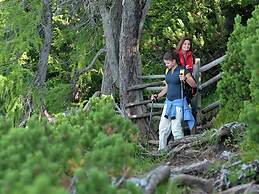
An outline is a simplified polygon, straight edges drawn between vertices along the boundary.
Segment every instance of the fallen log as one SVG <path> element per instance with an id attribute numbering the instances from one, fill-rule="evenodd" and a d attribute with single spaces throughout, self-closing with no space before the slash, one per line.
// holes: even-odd
<path id="1" fill-rule="evenodd" d="M 206 159 L 202 160 L 204 161 L 199 161 L 191 164 L 179 166 L 180 167 L 175 167 L 171 168 L 171 174 L 170 176 L 172 177 L 177 174 L 189 174 L 195 172 L 197 173 L 206 171 L 208 170 L 210 164 L 212 164 L 212 162 Z"/>
<path id="2" fill-rule="evenodd" d="M 168 179 L 170 175 L 170 167 L 166 165 L 164 166 L 160 166 L 155 169 L 148 174 L 146 178 L 146 183 L 147 183 L 145 187 L 144 188 L 144 194 L 149 194 L 153 193 L 158 185 L 163 181 Z"/>
<path id="3" fill-rule="evenodd" d="M 242 194 L 240 193 L 249 194 L 259 194 L 259 185 L 252 182 L 252 183 L 245 184 L 236 186 L 224 191 L 216 193 L 217 194 Z"/>
<path id="4" fill-rule="evenodd" d="M 168 162 L 164 167 L 159 167 L 150 172 L 145 178 L 135 178 L 133 182 L 142 188 L 143 188 L 146 193 L 150 193 L 154 192 L 156 188 L 162 181 L 167 179 L 168 168 L 170 168 L 170 180 L 174 180 L 180 183 L 188 186 L 193 187 L 199 188 L 200 192 L 205 193 L 212 193 L 214 188 L 215 192 L 216 191 L 227 189 L 229 188 L 228 181 L 228 175 L 224 172 L 221 173 L 219 179 L 214 181 L 218 184 L 213 184 L 212 180 L 208 179 L 204 179 L 193 175 L 199 174 L 203 174 L 208 171 L 209 167 L 212 162 L 205 159 L 206 160 L 190 163 L 185 165 L 170 167 L 175 161 Z M 233 123 L 226 124 L 214 132 L 211 137 L 207 137 L 202 134 L 187 136 L 179 140 L 174 141 L 168 145 L 168 146 L 165 150 L 152 152 L 145 150 L 145 155 L 153 156 L 157 157 L 162 156 L 168 156 L 175 155 L 181 153 L 181 158 L 189 151 L 194 153 L 198 152 L 199 153 L 204 151 L 204 144 L 208 144 L 211 138 L 216 138 L 216 144 L 221 144 L 225 138 L 232 137 L 234 138 L 233 134 L 237 133 L 241 133 L 244 131 L 245 125 L 242 123 L 233 122 Z M 253 167 L 257 173 L 257 163 L 255 163 L 246 166 L 246 169 L 250 169 Z M 195 150 L 191 149 L 190 148 L 194 147 L 198 148 L 200 150 Z M 151 144 L 157 144 L 157 141 L 152 141 Z M 218 159 L 219 155 L 215 155 L 215 159 Z M 227 158 L 232 158 L 228 153 Z M 234 191 L 232 190 L 228 190 L 223 192 Z M 235 190 L 239 191 L 240 187 Z M 223 157 L 226 155 L 222 153 Z M 245 169 L 244 166 L 241 168 Z"/>
<path id="5" fill-rule="evenodd" d="M 218 143 L 224 142 L 228 137 L 233 137 L 234 130 L 239 130 L 239 133 L 243 134 L 242 133 L 244 132 L 246 125 L 244 123 L 232 122 L 233 123 L 229 123 L 222 126 L 216 133 L 216 134 L 218 138 Z"/>
<path id="6" fill-rule="evenodd" d="M 144 190 L 144 194 L 152 194 L 156 189 L 161 182 L 169 180 L 171 181 L 175 181 L 181 184 L 183 184 L 192 187 L 197 187 L 207 193 L 212 193 L 213 189 L 213 187 L 212 180 L 202 179 L 202 178 L 184 174 L 174 174 L 172 175 L 170 168 L 168 165 L 169 163 L 166 164 L 162 166 L 159 166 L 153 170 L 149 172 L 147 176 L 144 178 L 130 178 L 126 181 L 132 183 L 140 187 Z"/>
<path id="7" fill-rule="evenodd" d="M 206 133 L 203 134 L 199 134 L 187 136 L 182 138 L 183 139 L 176 140 L 170 143 L 169 144 L 164 151 L 168 153 L 168 152 L 172 152 L 173 153 L 172 149 L 173 149 L 177 146 L 185 144 L 184 145 L 190 144 L 188 146 L 192 147 L 193 146 L 201 145 L 208 142 L 211 137 L 206 137 L 205 135 Z M 222 126 L 220 129 L 214 131 L 216 132 L 211 135 L 216 139 L 217 139 L 217 143 L 220 144 L 226 139 L 229 137 L 232 137 L 233 135 L 234 130 L 239 130 L 240 133 L 244 132 L 245 126 L 246 128 L 245 124 L 241 123 L 233 122 L 234 123 L 229 123 Z"/>
<path id="8" fill-rule="evenodd" d="M 192 187 L 197 187 L 207 193 L 210 194 L 213 192 L 213 180 L 209 180 L 198 177 L 193 176 L 191 175 L 181 174 L 179 175 L 174 176 L 169 180 L 176 181 L 178 183 L 184 184 L 184 185 Z"/>

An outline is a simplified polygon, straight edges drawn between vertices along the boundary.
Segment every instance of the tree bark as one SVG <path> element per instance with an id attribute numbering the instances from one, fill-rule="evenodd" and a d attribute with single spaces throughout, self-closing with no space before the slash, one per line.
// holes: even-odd
<path id="1" fill-rule="evenodd" d="M 115 89 L 119 87 L 120 103 L 120 108 L 124 116 L 127 117 L 131 115 L 141 114 L 144 110 L 144 106 L 125 108 L 127 103 L 132 102 L 138 102 L 143 100 L 143 96 L 141 91 L 127 91 L 129 87 L 141 83 L 140 75 L 142 74 L 141 69 L 141 62 L 139 50 L 140 35 L 142 31 L 144 20 L 152 0 L 113 0 L 112 5 L 108 5 L 107 1 L 99 0 L 99 9 L 102 19 L 107 51 L 105 60 L 104 71 L 101 90 L 102 94 L 110 94 L 114 93 Z M 138 119 L 137 123 L 141 129 L 141 135 L 147 135 L 147 123 L 145 119 Z"/>
<path id="2" fill-rule="evenodd" d="M 114 94 L 116 89 L 116 82 L 112 81 L 114 80 L 112 76 L 111 63 L 110 64 L 108 58 L 106 55 L 104 66 L 104 72 L 102 81 L 101 92 L 102 94 L 107 95 Z"/>
<path id="3" fill-rule="evenodd" d="M 139 28 L 142 10 L 141 9 L 139 1 L 124 0 L 122 18 L 122 23 L 120 41 L 120 64 L 119 68 L 120 80 L 120 103 L 122 108 L 125 115 L 133 114 L 134 109 L 129 109 L 130 111 L 126 113 L 125 107 L 128 102 L 141 101 L 142 96 L 140 91 L 126 91 L 129 87 L 140 83 L 140 79 L 138 78 L 141 74 L 141 68 L 139 48 Z"/>
<path id="4" fill-rule="evenodd" d="M 213 192 L 213 180 L 209 180 L 194 176 L 185 174 L 180 174 L 171 178 L 172 180 L 183 184 L 191 187 L 195 187 L 195 186 L 199 188 L 208 194 L 212 194 Z"/>
<path id="5" fill-rule="evenodd" d="M 43 14 L 42 24 L 44 31 L 44 38 L 43 43 L 40 54 L 40 58 L 39 60 L 37 73 L 36 77 L 35 84 L 38 89 L 40 100 L 41 106 L 45 105 L 44 104 L 44 96 L 43 92 L 44 92 L 46 78 L 48 66 L 48 59 L 51 47 L 52 35 L 52 15 L 50 1 L 48 0 L 43 0 L 44 7 Z"/>
<path id="6" fill-rule="evenodd" d="M 140 33 L 140 23 L 142 20 L 142 5 L 140 0 L 137 1 L 125 0 L 123 2 L 122 17 L 122 21 L 120 41 L 120 50 L 119 71 L 120 79 L 119 83 L 120 97 L 120 104 L 123 114 L 127 117 L 131 115 L 141 114 L 145 111 L 143 106 L 133 107 L 126 109 L 126 105 L 130 102 L 138 102 L 143 100 L 142 91 L 127 91 L 129 87 L 142 83 L 139 78 L 142 74 L 141 67 L 141 62 L 139 49 Z M 148 127 L 147 123 L 145 119 L 138 119 L 136 122 L 141 130 L 140 133 L 142 140 L 146 139 L 148 135 Z"/>
<path id="7" fill-rule="evenodd" d="M 99 3 L 99 9 L 102 19 L 103 26 L 106 43 L 107 52 L 106 54 L 104 68 L 104 74 L 103 76 L 101 92 L 104 94 L 113 94 L 115 91 L 116 84 L 118 87 L 119 75 L 119 70 L 118 72 L 119 66 L 119 39 L 121 27 L 121 15 L 122 11 L 121 4 L 121 0 L 114 0 L 113 4 L 111 8 L 107 8 L 106 1 L 102 0 L 100 0 Z"/>
<path id="8" fill-rule="evenodd" d="M 43 10 L 42 25 L 44 33 L 44 37 L 43 44 L 41 48 L 40 54 L 37 71 L 35 81 L 34 83 L 38 90 L 37 89 L 40 99 L 40 107 L 44 106 L 44 93 L 43 95 L 44 90 L 46 77 L 47 73 L 48 63 L 48 59 L 51 47 L 52 35 L 52 15 L 50 1 L 48 0 L 43 0 L 43 4 L 44 6 Z M 28 120 L 33 113 L 34 109 L 34 102 L 31 94 L 28 94 L 25 98 L 24 105 L 23 105 L 25 110 L 23 114 L 22 119 L 19 125 L 19 127 L 24 127 L 26 124 Z"/>
<path id="9" fill-rule="evenodd" d="M 166 165 L 164 166 L 160 166 L 155 169 L 148 174 L 146 178 L 147 185 L 145 186 L 144 190 L 144 194 L 152 194 L 160 183 L 165 180 L 167 180 L 170 176 L 170 167 Z"/>
<path id="10" fill-rule="evenodd" d="M 52 19 L 51 8 L 49 0 L 43 0 L 44 7 L 43 16 L 43 20 L 42 24 L 44 31 L 44 39 L 42 49 L 41 47 L 40 58 L 39 60 L 37 74 L 35 82 L 36 86 L 41 87 L 39 88 L 43 87 L 46 79 L 48 64 L 48 59 L 51 47 L 52 35 Z"/>

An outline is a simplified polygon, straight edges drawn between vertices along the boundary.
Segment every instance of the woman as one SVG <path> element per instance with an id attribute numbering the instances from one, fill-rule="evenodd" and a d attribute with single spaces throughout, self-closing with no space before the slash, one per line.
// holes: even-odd
<path id="1" fill-rule="evenodd" d="M 167 139 L 171 132 L 172 132 L 175 140 L 183 137 L 182 125 L 181 124 L 183 119 L 188 122 L 189 128 L 192 129 L 194 125 L 194 118 L 191 113 L 191 111 L 188 105 L 185 97 L 183 93 L 182 83 L 185 81 L 192 87 L 196 87 L 196 84 L 189 71 L 185 68 L 181 66 L 176 63 L 177 56 L 176 52 L 169 51 L 165 53 L 163 59 L 165 64 L 167 68 L 165 80 L 166 81 L 166 85 L 160 93 L 151 96 L 151 100 L 156 100 L 160 98 L 166 94 L 166 99 L 163 110 L 159 126 L 159 151 L 165 148 L 167 144 Z M 184 107 L 184 111 L 182 113 L 182 107 Z"/>
<path id="2" fill-rule="evenodd" d="M 181 65 L 187 68 L 190 72 L 192 75 L 194 65 L 197 64 L 198 60 L 196 62 L 193 54 L 192 46 L 192 42 L 191 38 L 187 37 L 183 37 L 179 42 L 177 47 L 176 49 L 178 56 L 177 62 Z M 192 97 L 196 94 L 197 90 L 196 87 L 194 88 L 187 85 L 186 84 L 185 91 L 185 92 L 188 104 L 191 104 L 192 110 L 192 114 L 196 120 L 197 108 L 194 102 L 191 101 Z M 187 135 L 191 132 L 188 132 L 190 131 L 186 132 L 186 136 Z"/>
<path id="3" fill-rule="evenodd" d="M 178 60 L 177 62 L 181 65 L 185 67 L 192 73 L 193 71 L 193 67 L 195 63 L 195 60 L 193 56 L 192 46 L 192 42 L 190 38 L 186 37 L 183 37 L 179 42 L 176 50 L 178 54 Z"/>

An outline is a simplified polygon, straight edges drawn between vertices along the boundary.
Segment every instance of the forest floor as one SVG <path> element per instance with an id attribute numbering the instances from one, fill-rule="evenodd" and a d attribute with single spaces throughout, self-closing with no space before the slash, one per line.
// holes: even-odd
<path id="1" fill-rule="evenodd" d="M 158 142 L 156 141 L 150 141 L 150 151 L 146 150 L 145 154 L 151 157 L 161 157 L 161 162 L 157 168 L 148 173 L 146 180 L 150 180 L 149 187 L 154 189 L 158 186 L 158 182 L 167 176 L 171 179 L 177 178 L 182 184 L 191 188 L 196 188 L 195 190 L 191 189 L 187 192 L 183 193 L 241 193 L 259 193 L 259 187 L 258 183 L 259 173 L 259 161 L 255 161 L 247 164 L 241 161 L 239 153 L 239 146 L 238 142 L 244 134 L 245 128 L 245 124 L 235 123 L 229 123 L 218 129 L 207 131 L 202 134 L 198 134 L 186 136 L 180 140 L 174 141 L 170 141 L 167 148 L 162 152 L 156 151 Z M 161 168 L 161 166 L 167 166 L 167 168 Z"/>

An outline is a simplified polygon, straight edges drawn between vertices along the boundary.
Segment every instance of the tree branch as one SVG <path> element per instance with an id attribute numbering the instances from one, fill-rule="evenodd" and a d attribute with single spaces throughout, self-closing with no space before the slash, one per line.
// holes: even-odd
<path id="1" fill-rule="evenodd" d="M 24 104 L 23 106 L 25 110 L 25 112 L 23 114 L 22 119 L 19 125 L 19 127 L 25 127 L 26 124 L 28 120 L 31 116 L 33 112 L 34 107 L 33 106 L 33 102 L 32 97 L 33 96 L 29 95 L 25 97 L 23 101 L 24 101 L 23 104 Z"/>
<path id="2" fill-rule="evenodd" d="M 142 13 L 139 26 L 139 38 L 143 29 L 145 19 L 149 9 L 151 5 L 152 0 L 146 0 L 144 8 L 142 9 Z"/>
<path id="3" fill-rule="evenodd" d="M 91 107 L 90 98 L 88 102 L 84 107 L 83 110 L 86 111 L 88 111 Z M 98 97 L 102 94 L 101 93 L 100 91 L 96 91 L 91 98 Z"/>
<path id="4" fill-rule="evenodd" d="M 47 119 L 49 123 L 55 123 L 55 118 L 49 114 L 44 104 L 43 106 L 42 104 L 41 108 L 42 112 L 42 116 L 43 114 Z"/>
<path id="5" fill-rule="evenodd" d="M 115 107 L 120 114 L 120 115 L 126 119 L 126 118 L 123 113 L 121 109 L 120 108 L 117 103 L 115 103 Z"/>
<path id="6" fill-rule="evenodd" d="M 79 70 L 76 69 L 74 73 L 73 79 L 71 85 L 72 85 L 71 89 L 72 87 L 72 99 L 74 99 L 77 91 L 76 90 L 76 86 L 80 76 L 88 71 L 89 71 L 90 67 L 91 69 L 92 67 L 96 62 L 96 61 L 101 54 L 105 52 L 106 52 L 106 48 L 103 48 L 98 51 L 89 65 L 85 65 L 85 67 L 83 69 Z"/>
<path id="7" fill-rule="evenodd" d="M 99 50 L 94 57 L 90 64 L 86 66 L 85 64 L 86 67 L 80 70 L 79 72 L 79 76 L 85 73 L 91 68 L 92 68 L 92 67 L 95 63 L 98 58 L 102 53 L 106 52 L 106 48 L 103 48 Z"/>

